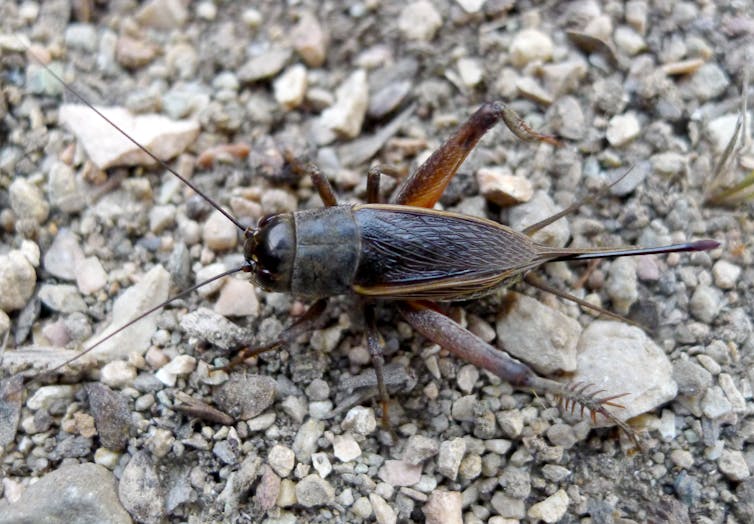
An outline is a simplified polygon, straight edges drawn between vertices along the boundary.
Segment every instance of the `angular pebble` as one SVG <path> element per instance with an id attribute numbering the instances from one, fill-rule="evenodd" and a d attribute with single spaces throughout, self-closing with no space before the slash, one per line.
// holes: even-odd
<path id="1" fill-rule="evenodd" d="M 24 388 L 23 387 L 23 378 L 20 374 L 0 381 L 0 449 L 4 448 L 15 439 L 20 418 Z"/>
<path id="2" fill-rule="evenodd" d="M 581 332 L 581 326 L 576 320 L 525 295 L 509 291 L 506 297 L 506 304 L 496 320 L 496 329 L 499 341 L 504 341 L 504 351 L 532 366 L 537 372 L 547 375 L 560 371 L 570 372 L 576 370 L 577 346 Z"/>
<path id="3" fill-rule="evenodd" d="M 625 145 L 637 137 L 640 132 L 640 125 L 635 113 L 628 113 L 623 115 L 615 115 L 610 119 L 606 133 L 606 139 L 612 146 L 619 147 Z"/>
<path id="4" fill-rule="evenodd" d="M 395 510 L 379 495 L 375 493 L 369 493 L 369 501 L 375 514 L 375 518 L 378 524 L 396 524 L 397 520 L 397 516 Z"/>
<path id="5" fill-rule="evenodd" d="M 110 450 L 120 451 L 124 449 L 129 437 L 131 426 L 131 414 L 128 399 L 123 395 L 115 392 L 105 385 L 90 382 L 85 388 L 101 445 Z"/>
<path id="6" fill-rule="evenodd" d="M 65 313 L 84 312 L 87 310 L 86 304 L 75 286 L 64 284 L 43 284 L 40 288 L 38 294 L 41 301 L 49 308 L 54 311 Z"/>
<path id="7" fill-rule="evenodd" d="M 738 279 L 742 271 L 741 267 L 724 260 L 719 260 L 713 265 L 712 272 L 715 284 L 718 288 L 727 290 L 735 288 Z"/>
<path id="8" fill-rule="evenodd" d="M 26 219 L 33 220 L 36 224 L 41 224 L 46 221 L 49 214 L 49 205 L 45 199 L 41 190 L 35 185 L 23 178 L 15 176 L 8 189 L 8 194 L 10 201 L 10 205 L 18 219 Z"/>
<path id="9" fill-rule="evenodd" d="M 690 311 L 694 317 L 703 322 L 710 324 L 716 317 L 722 306 L 723 298 L 722 294 L 719 290 L 706 285 L 698 285 L 694 291 L 689 303 L 689 307 Z"/>
<path id="10" fill-rule="evenodd" d="M 170 280 L 170 275 L 162 266 L 157 265 L 144 275 L 141 280 L 122 293 L 114 302 L 111 322 L 103 331 L 87 341 L 86 348 L 102 339 L 145 311 L 167 300 Z M 156 329 L 156 315 L 150 315 L 99 345 L 92 353 L 99 361 L 126 360 L 131 353 L 144 354 L 150 346 L 152 336 Z"/>
<path id="11" fill-rule="evenodd" d="M 215 312 L 224 317 L 232 317 L 255 316 L 259 315 L 259 304 L 256 289 L 249 281 L 236 278 L 229 278 L 223 286 L 213 308 Z"/>
<path id="12" fill-rule="evenodd" d="M 76 266 L 76 283 L 80 292 L 87 295 L 96 293 L 104 287 L 107 283 L 107 275 L 101 263 L 97 257 L 87 257 L 79 262 Z"/>
<path id="13" fill-rule="evenodd" d="M 214 401 L 218 408 L 237 419 L 245 420 L 253 418 L 265 411 L 274 401 L 276 394 L 276 383 L 274 379 L 261 375 L 243 375 L 235 374 L 226 382 L 217 389 L 213 396 Z"/>
<path id="14" fill-rule="evenodd" d="M 537 191 L 529 201 L 520 205 L 511 208 L 509 215 L 510 221 L 510 227 L 518 231 L 545 219 L 560 211 L 546 191 Z M 532 238 L 535 241 L 549 246 L 558 247 L 565 246 L 570 236 L 570 230 L 566 218 L 562 218 L 535 233 Z"/>
<path id="15" fill-rule="evenodd" d="M 298 63 L 287 70 L 275 80 L 273 87 L 275 100 L 286 110 L 291 110 L 301 105 L 305 98 L 307 87 L 307 72 L 305 67 Z"/>
<path id="16" fill-rule="evenodd" d="M 616 259 L 611 263 L 606 284 L 606 291 L 612 302 L 615 312 L 621 315 L 627 315 L 631 307 L 639 299 L 637 271 L 637 263 L 633 258 L 625 257 Z"/>
<path id="17" fill-rule="evenodd" d="M 14 250 L 0 256 L 0 310 L 10 312 L 23 308 L 33 294 L 36 283 L 36 273 L 34 268 L 20 250 Z"/>
<path id="18" fill-rule="evenodd" d="M 527 513 L 528 517 L 534 520 L 541 520 L 547 523 L 556 523 L 564 516 L 569 504 L 570 500 L 565 490 L 561 489 L 544 500 L 532 506 Z"/>
<path id="19" fill-rule="evenodd" d="M 276 444 L 268 451 L 268 463 L 273 470 L 281 477 L 287 477 L 291 472 L 295 464 L 295 455 L 293 451 L 286 446 L 280 444 Z"/>
<path id="20" fill-rule="evenodd" d="M 499 168 L 492 167 L 488 168 L 482 168 L 477 171 L 476 177 L 480 192 L 489 201 L 504 207 L 523 203 L 529 201 L 532 197 L 534 193 L 533 187 L 530 181 L 523 177 L 512 175 L 509 169 L 503 167 Z"/>
<path id="21" fill-rule="evenodd" d="M 430 494 L 427 502 L 422 508 L 427 524 L 463 524 L 462 509 L 463 501 L 461 492 L 439 489 L 434 491 Z"/>
<path id="22" fill-rule="evenodd" d="M 422 465 L 413 465 L 407 462 L 399 460 L 386 460 L 378 473 L 379 478 L 385 482 L 393 486 L 411 486 L 417 483 L 421 479 Z"/>
<path id="23" fill-rule="evenodd" d="M 515 35 L 511 43 L 510 50 L 510 59 L 514 66 L 521 68 L 533 61 L 547 61 L 552 57 L 554 46 L 551 38 L 545 33 L 536 29 L 523 29 Z"/>
<path id="24" fill-rule="evenodd" d="M 242 329 L 222 316 L 209 309 L 201 307 L 183 316 L 180 320 L 181 327 L 189 336 L 193 336 L 226 350 L 235 349 L 248 342 L 250 336 Z"/>
<path id="25" fill-rule="evenodd" d="M 63 104 L 59 109 L 59 120 L 73 132 L 91 160 L 99 169 L 103 170 L 113 166 L 154 165 L 154 160 L 119 133 L 113 131 L 109 124 L 84 105 Z M 99 110 L 137 141 L 145 146 L 159 158 L 166 160 L 172 159 L 185 150 L 196 138 L 199 132 L 199 124 L 193 121 L 185 120 L 174 121 L 163 116 L 154 114 L 133 115 L 122 107 L 112 107 Z"/>
<path id="26" fill-rule="evenodd" d="M 310 474 L 297 483 L 296 488 L 296 496 L 298 503 L 308 508 L 326 505 L 332 502 L 335 496 L 335 490 L 328 482 L 316 474 Z"/>
<path id="27" fill-rule="evenodd" d="M 456 479 L 461 462 L 466 451 L 466 444 L 464 438 L 456 438 L 451 440 L 443 441 L 440 445 L 437 463 L 438 472 L 452 481 Z"/>
<path id="28" fill-rule="evenodd" d="M 317 447 L 317 441 L 324 431 L 324 423 L 317 420 L 311 419 L 300 426 L 293 443 L 292 448 L 298 461 L 304 463 L 308 463 L 311 459 L 312 454 L 314 453 Z"/>
<path id="29" fill-rule="evenodd" d="M 154 464 L 146 452 L 140 451 L 133 455 L 124 469 L 118 485 L 118 497 L 125 508 L 138 522 L 160 522 L 164 516 L 165 509 L 163 487 Z"/>
<path id="30" fill-rule="evenodd" d="M 178 376 L 190 374 L 196 369 L 196 358 L 188 355 L 176 355 L 170 362 L 163 366 L 155 373 L 155 377 L 167 386 L 171 387 L 175 385 Z"/>
<path id="31" fill-rule="evenodd" d="M 315 68 L 322 66 L 325 61 L 327 54 L 327 48 L 329 41 L 329 35 L 322 27 L 316 17 L 310 11 L 305 11 L 300 14 L 298 22 L 294 27 L 291 34 L 291 40 L 294 48 L 308 66 Z"/>
<path id="32" fill-rule="evenodd" d="M 342 462 L 351 462 L 361 456 L 362 452 L 359 445 L 350 433 L 336 436 L 333 442 L 333 453 L 336 458 Z"/>
<path id="33" fill-rule="evenodd" d="M 365 70 L 357 70 L 348 77 L 336 91 L 336 103 L 324 111 L 321 116 L 321 122 L 323 126 L 346 138 L 354 138 L 360 134 L 362 125 L 367 111 L 369 99 L 367 77 Z"/>
<path id="34" fill-rule="evenodd" d="M 44 269 L 54 276 L 61 279 L 72 281 L 77 279 L 77 266 L 86 258 L 80 246 L 78 237 L 68 229 L 61 229 L 56 236 L 52 244 L 46 252 L 43 258 Z"/>
<path id="35" fill-rule="evenodd" d="M 592 384 L 595 390 L 603 389 L 606 395 L 628 393 L 621 401 L 625 408 L 611 411 L 623 421 L 653 409 L 675 398 L 678 389 L 672 375 L 672 368 L 667 356 L 643 331 L 638 328 L 614 321 L 604 321 L 596 320 L 584 330 L 578 343 L 578 362 L 577 371 L 570 381 Z M 597 427 L 609 425 L 604 419 L 597 416 Z"/>
<path id="36" fill-rule="evenodd" d="M 411 40 L 430 41 L 441 26 L 443 22 L 441 16 L 432 3 L 426 0 L 420 0 L 406 5 L 401 11 L 398 21 L 398 27 L 401 33 L 407 38 Z"/>
<path id="37" fill-rule="evenodd" d="M 238 239 L 238 231 L 235 225 L 231 222 L 218 210 L 214 210 L 210 215 L 203 227 L 203 243 L 210 249 L 214 251 L 224 251 L 232 249 L 237 245 Z"/>
<path id="38" fill-rule="evenodd" d="M 376 428 L 377 424 L 373 409 L 360 406 L 356 406 L 348 411 L 341 425 L 342 429 L 352 431 L 359 435 L 365 436 L 371 434 Z"/>
<path id="39" fill-rule="evenodd" d="M 729 479 L 734 482 L 740 482 L 750 477 L 750 472 L 749 467 L 743 454 L 741 451 L 724 449 L 722 452 L 718 461 L 718 466 L 721 472 Z"/>

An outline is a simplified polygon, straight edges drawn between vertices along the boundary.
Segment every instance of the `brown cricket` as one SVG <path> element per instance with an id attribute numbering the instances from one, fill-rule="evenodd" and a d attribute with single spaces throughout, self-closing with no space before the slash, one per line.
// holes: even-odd
<path id="1" fill-rule="evenodd" d="M 534 132 L 514 111 L 501 102 L 484 103 L 449 139 L 400 185 L 387 203 L 379 203 L 381 171 L 375 167 L 368 171 L 366 204 L 339 205 L 329 181 L 314 164 L 298 162 L 289 152 L 285 155 L 295 172 L 311 177 L 325 207 L 265 216 L 253 228 L 244 225 L 117 126 L 58 77 L 67 89 L 139 148 L 197 192 L 238 227 L 244 238 L 244 265 L 212 279 L 241 271 L 249 273 L 254 284 L 266 290 L 287 293 L 314 301 L 304 316 L 282 332 L 277 340 L 267 346 L 241 348 L 230 366 L 261 353 L 277 349 L 313 327 L 330 297 L 346 294 L 358 295 L 366 329 L 366 341 L 376 374 L 383 421 L 387 421 L 388 394 L 383 379 L 383 349 L 373 310 L 378 299 L 395 301 L 403 318 L 418 332 L 459 358 L 491 372 L 518 389 L 553 395 L 568 406 L 590 411 L 593 420 L 599 413 L 634 437 L 632 430 L 605 407 L 621 406 L 613 401 L 621 395 L 620 391 L 600 398 L 587 384 L 566 384 L 538 376 L 531 368 L 468 331 L 442 313 L 438 303 L 477 298 L 525 279 L 530 271 L 548 262 L 713 249 L 719 245 L 715 240 L 703 240 L 652 248 L 555 248 L 532 241 L 531 235 L 576 208 L 578 204 L 519 232 L 490 220 L 433 209 L 454 174 L 485 133 L 501 121 L 522 140 L 558 143 L 554 138 Z M 144 313 L 52 371 L 57 371 L 139 320 L 208 282 L 203 282 Z M 569 296 L 584 306 L 594 306 Z"/>

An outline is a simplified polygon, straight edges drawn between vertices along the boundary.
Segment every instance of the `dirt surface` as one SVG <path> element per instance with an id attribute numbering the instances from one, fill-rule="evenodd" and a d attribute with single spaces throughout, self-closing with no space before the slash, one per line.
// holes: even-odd
<path id="1" fill-rule="evenodd" d="M 754 5 L 748 1 L 720 7 L 708 2 L 517 2 L 502 0 L 415 2 L 262 2 L 253 7 L 234 2 L 96 2 L 58 0 L 0 5 L 0 257 L 0 328 L 5 334 L 0 411 L 0 523 L 51 516 L 62 521 L 228 522 L 576 522 L 752 522 L 752 300 L 751 204 L 712 206 L 704 198 L 717 192 L 713 174 L 740 112 L 742 75 L 754 55 Z M 312 184 L 286 170 L 283 151 L 315 161 L 330 179 L 341 202 L 365 200 L 367 167 L 386 164 L 407 175 L 485 100 L 507 102 L 536 130 L 559 137 L 564 146 L 522 142 L 501 125 L 489 133 L 461 168 L 440 201 L 442 208 L 513 223 L 518 229 L 603 187 L 632 166 L 632 171 L 611 193 L 583 206 L 553 235 L 578 246 L 659 245 L 703 238 L 716 239 L 722 247 L 706 252 L 551 266 L 539 272 L 542 279 L 646 326 L 657 356 L 616 363 L 605 375 L 660 376 L 677 387 L 633 420 L 646 450 L 634 453 L 626 435 L 566 417 L 548 399 L 514 390 L 492 375 L 458 360 L 413 332 L 387 301 L 377 309 L 391 388 L 391 433 L 382 430 L 357 301 L 352 296 L 331 299 L 319 330 L 227 374 L 221 370 L 238 346 L 268 343 L 310 303 L 228 280 L 174 301 L 98 357 L 24 387 L 15 373 L 35 377 L 89 344 L 114 316 L 114 300 L 136 283 L 146 284 L 131 304 L 138 311 L 203 279 L 244 263 L 232 226 L 163 169 L 148 166 L 96 168 L 76 131 L 59 125 L 62 105 L 77 102 L 37 61 L 47 64 L 92 103 L 194 121 L 199 134 L 171 165 L 247 225 L 270 213 L 321 206 Z M 535 304 L 500 293 L 453 307 L 450 314 L 498 348 L 574 333 L 570 351 L 585 351 L 595 316 L 570 303 L 522 286 Z M 502 207 L 496 184 L 513 184 L 552 208 Z M 725 170 L 728 185 L 752 169 L 752 153 L 744 146 Z M 531 317 L 509 332 L 504 319 L 511 311 Z M 65 485 L 72 514 L 53 503 Z M 167 142 L 168 124 L 153 126 L 158 146 Z M 75 503 L 83 492 L 97 493 L 95 504 Z M 601 345 L 624 348 L 618 335 Z M 388 177 L 382 185 L 386 196 L 395 184 Z"/>

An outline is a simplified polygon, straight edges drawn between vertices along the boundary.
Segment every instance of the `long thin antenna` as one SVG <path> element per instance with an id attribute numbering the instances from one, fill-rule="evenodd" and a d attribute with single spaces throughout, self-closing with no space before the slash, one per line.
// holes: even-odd
<path id="1" fill-rule="evenodd" d="M 29 383 L 38 383 L 42 377 L 51 375 L 85 355 L 91 352 L 103 343 L 136 323 L 146 317 L 174 301 L 184 297 L 201 287 L 214 281 L 241 271 L 247 271 L 248 263 L 244 265 L 224 272 L 210 278 L 184 290 L 174 296 L 147 310 L 98 341 L 75 356 L 47 371 L 33 378 Z"/>
<path id="2" fill-rule="evenodd" d="M 204 199 L 214 208 L 220 212 L 240 230 L 245 231 L 246 227 L 232 215 L 220 206 L 218 202 L 202 192 L 199 188 L 171 167 L 164 161 L 158 157 L 148 148 L 140 143 L 132 137 L 99 110 L 74 88 L 66 82 L 36 55 L 31 49 L 27 47 L 27 53 L 31 57 L 44 68 L 46 72 L 62 84 L 66 90 L 82 103 L 93 111 L 122 135 L 161 166 L 172 174 L 185 184 Z"/>

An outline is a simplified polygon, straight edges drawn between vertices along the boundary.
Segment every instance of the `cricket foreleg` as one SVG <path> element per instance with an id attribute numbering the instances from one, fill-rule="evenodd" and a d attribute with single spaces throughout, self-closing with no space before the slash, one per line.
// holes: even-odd
<path id="1" fill-rule="evenodd" d="M 313 303 L 303 315 L 292 324 L 281 332 L 277 339 L 271 343 L 263 346 L 249 347 L 245 347 L 240 349 L 232 360 L 225 366 L 222 369 L 228 370 L 240 364 L 251 357 L 264 353 L 276 350 L 292 342 L 301 335 L 314 329 L 317 327 L 317 322 L 320 318 L 326 307 L 327 303 L 327 299 L 320 299 Z"/>
<path id="2" fill-rule="evenodd" d="M 550 393 L 558 398 L 565 408 L 573 411 L 576 406 L 580 406 L 582 412 L 588 410 L 594 423 L 598 413 L 624 430 L 638 446 L 636 434 L 631 427 L 607 410 L 608 406 L 623 407 L 612 401 L 624 395 L 605 397 L 598 397 L 600 391 L 593 392 L 591 384 L 565 384 L 538 376 L 530 367 L 487 343 L 446 316 L 430 308 L 428 304 L 417 302 L 407 302 L 400 305 L 400 312 L 410 325 L 428 339 L 436 343 L 454 355 L 476 366 L 487 370 L 518 389 L 533 391 L 540 394 Z"/>

